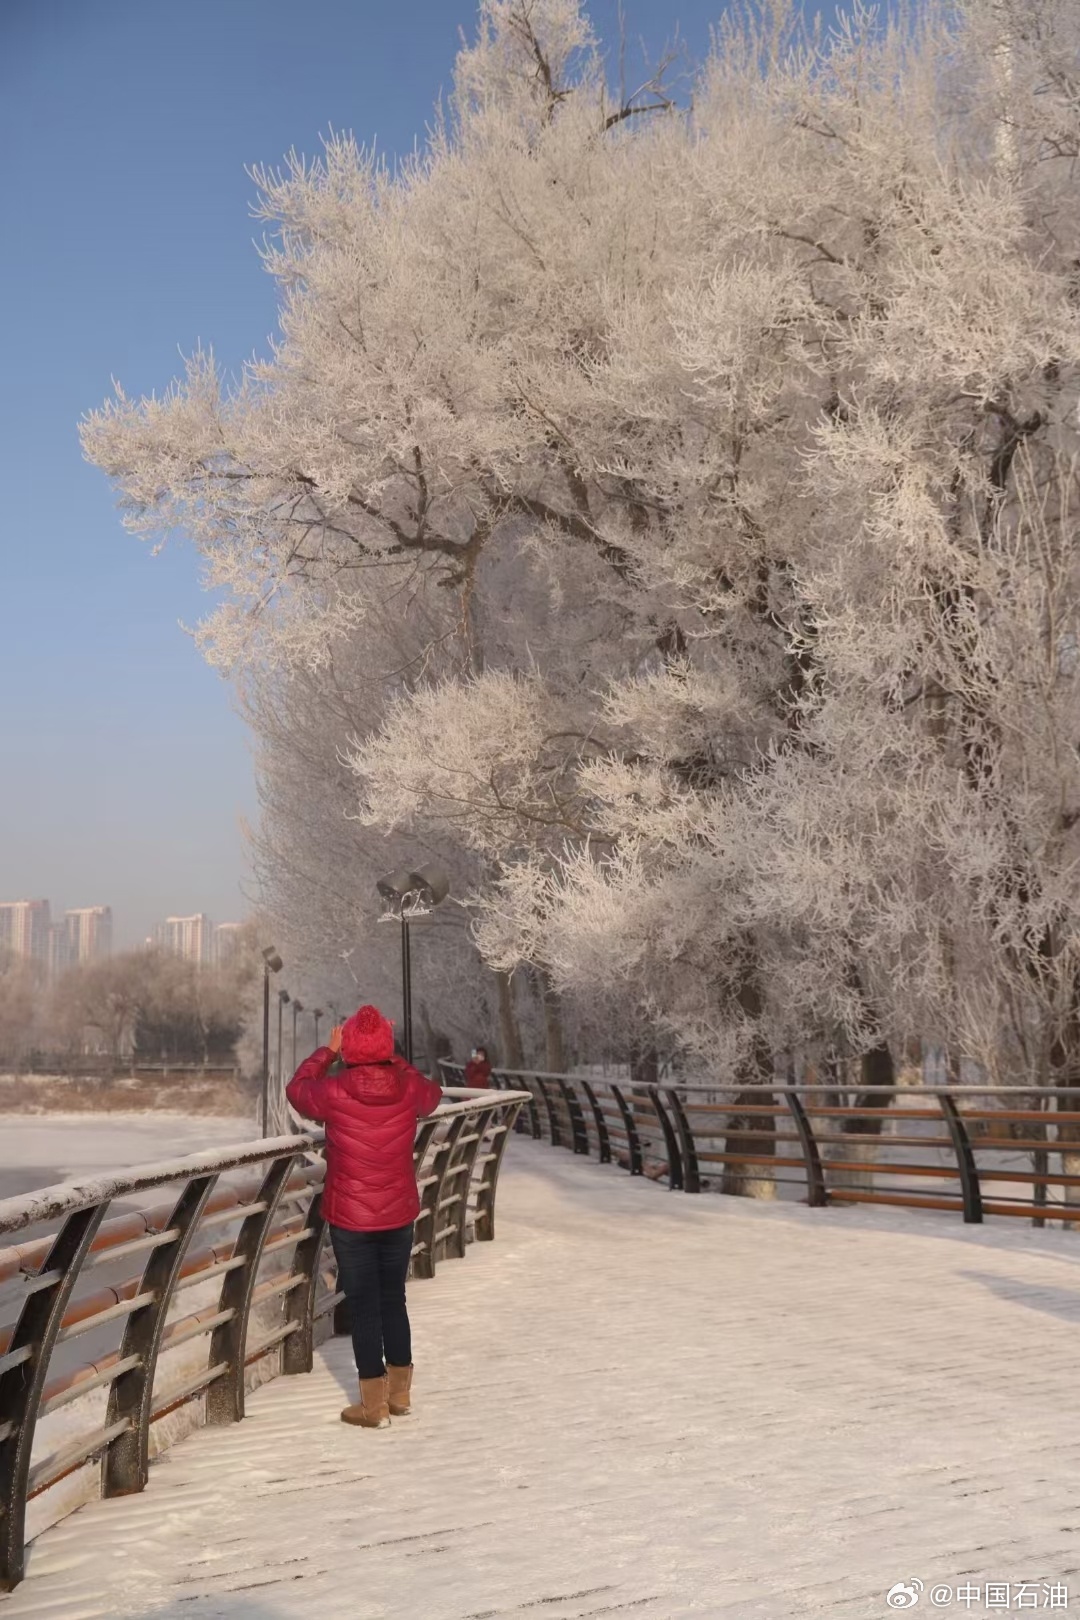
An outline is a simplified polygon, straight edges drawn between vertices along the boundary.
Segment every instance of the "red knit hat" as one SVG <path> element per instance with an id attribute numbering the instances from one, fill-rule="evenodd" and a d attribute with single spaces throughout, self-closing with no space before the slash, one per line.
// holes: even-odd
<path id="1" fill-rule="evenodd" d="M 373 1005 L 364 1005 L 342 1025 L 341 1055 L 344 1062 L 351 1065 L 386 1061 L 394 1054 L 394 1034 L 392 1025 Z"/>

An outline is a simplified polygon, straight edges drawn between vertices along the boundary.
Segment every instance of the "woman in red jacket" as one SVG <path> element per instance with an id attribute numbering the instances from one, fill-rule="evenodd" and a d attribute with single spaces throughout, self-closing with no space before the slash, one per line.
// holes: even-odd
<path id="1" fill-rule="evenodd" d="M 330 1044 L 319 1049 L 301 1064 L 287 1087 L 287 1100 L 302 1117 L 325 1125 L 327 1167 L 322 1204 L 338 1266 L 338 1280 L 348 1306 L 361 1399 L 341 1412 L 343 1422 L 376 1428 L 409 1411 L 412 1370 L 411 1337 L 406 1304 L 406 1282 L 412 1250 L 414 1224 L 420 1205 L 412 1157 L 417 1120 L 435 1111 L 442 1089 L 394 1053 L 393 1027 L 373 1006 L 365 1006 L 331 1033 Z"/>

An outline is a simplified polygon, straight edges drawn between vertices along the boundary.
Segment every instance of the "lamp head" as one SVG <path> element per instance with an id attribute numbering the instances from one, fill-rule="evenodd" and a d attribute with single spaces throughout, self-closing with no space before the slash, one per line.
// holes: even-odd
<path id="1" fill-rule="evenodd" d="M 413 886 L 412 874 L 406 869 L 402 868 L 379 880 L 376 885 L 377 891 L 384 899 L 395 902 L 400 902 Z"/>
<path id="2" fill-rule="evenodd" d="M 401 868 L 377 882 L 376 889 L 384 901 L 383 920 L 423 916 L 444 900 L 449 891 L 449 881 L 442 869 L 432 863 L 415 870 Z"/>
<path id="3" fill-rule="evenodd" d="M 410 874 L 413 886 L 421 891 L 422 898 L 425 904 L 431 907 L 439 905 L 448 895 L 450 886 L 446 873 L 437 865 L 429 863 Z"/>

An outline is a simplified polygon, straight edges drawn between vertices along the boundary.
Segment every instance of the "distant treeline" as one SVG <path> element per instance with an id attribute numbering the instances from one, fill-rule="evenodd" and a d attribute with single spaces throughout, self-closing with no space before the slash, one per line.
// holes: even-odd
<path id="1" fill-rule="evenodd" d="M 118 1069 L 160 1065 L 234 1068 L 244 1015 L 256 974 L 253 940 L 244 935 L 232 961 L 221 967 L 200 966 L 153 947 L 74 966 L 50 984 L 39 963 L 7 952 L 0 953 L 0 1067 L 14 1072 L 115 1073 Z"/>

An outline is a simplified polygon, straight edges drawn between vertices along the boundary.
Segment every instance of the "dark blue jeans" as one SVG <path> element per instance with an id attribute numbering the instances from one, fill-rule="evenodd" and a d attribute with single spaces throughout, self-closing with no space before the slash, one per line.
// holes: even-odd
<path id="1" fill-rule="evenodd" d="M 385 1371 L 384 1360 L 395 1366 L 411 1365 L 411 1334 L 406 1305 L 406 1283 L 413 1241 L 413 1222 L 405 1226 L 383 1231 L 353 1231 L 331 1225 L 330 1236 L 338 1267 L 338 1285 L 345 1295 L 358 1375 L 362 1379 L 381 1377 Z"/>

